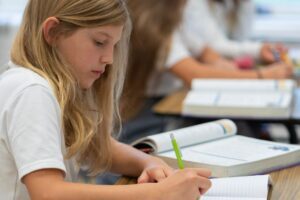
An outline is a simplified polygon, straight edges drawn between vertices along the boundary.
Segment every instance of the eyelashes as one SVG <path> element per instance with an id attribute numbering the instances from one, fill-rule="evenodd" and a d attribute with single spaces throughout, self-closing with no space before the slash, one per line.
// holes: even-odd
<path id="1" fill-rule="evenodd" d="M 97 40 L 94 41 L 95 45 L 100 47 L 105 45 L 105 42 L 99 41 L 95 41 Z"/>

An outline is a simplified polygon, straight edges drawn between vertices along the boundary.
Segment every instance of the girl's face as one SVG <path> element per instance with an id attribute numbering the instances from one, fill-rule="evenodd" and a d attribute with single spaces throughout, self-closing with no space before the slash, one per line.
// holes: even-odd
<path id="1" fill-rule="evenodd" d="M 123 28 L 123 26 L 113 25 L 108 25 L 95 28 L 81 28 L 76 31 L 72 34 L 67 36 L 60 36 L 56 43 L 58 50 L 63 57 L 71 66 L 74 74 L 82 89 L 87 89 L 91 87 L 95 80 L 101 77 L 105 70 L 106 65 L 113 63 L 114 48 L 117 42 L 120 40 Z"/>

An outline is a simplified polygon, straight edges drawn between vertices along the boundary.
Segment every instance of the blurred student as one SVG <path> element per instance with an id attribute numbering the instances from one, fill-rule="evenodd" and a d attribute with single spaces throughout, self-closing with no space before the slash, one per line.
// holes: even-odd
<path id="1" fill-rule="evenodd" d="M 169 119 L 155 116 L 151 109 L 153 105 L 163 97 L 190 85 L 193 78 L 235 78 L 239 79 L 248 78 L 252 79 L 263 78 L 271 78 L 280 79 L 289 77 L 292 72 L 291 67 L 282 63 L 277 63 L 258 70 L 241 70 L 234 67 L 222 67 L 222 64 L 218 65 L 213 65 L 223 58 L 216 53 L 206 53 L 210 51 L 201 41 L 202 49 L 197 56 L 192 53 L 182 40 L 180 31 L 183 13 L 186 5 L 187 0 L 142 0 L 127 0 L 133 23 L 133 32 L 131 38 L 131 42 L 129 64 L 124 91 L 122 96 L 121 107 L 122 113 L 125 118 L 124 129 L 121 139 L 126 142 L 130 142 L 135 139 L 152 133 L 156 133 L 163 130 Z M 211 64 L 203 64 L 201 60 L 210 60 Z"/>
<path id="2" fill-rule="evenodd" d="M 271 44 L 260 42 L 249 41 L 249 37 L 250 37 L 255 10 L 255 6 L 253 0 L 188 0 L 184 13 L 183 24 L 181 30 L 184 42 L 194 55 L 199 55 L 201 52 L 202 46 L 197 44 L 204 41 L 213 49 L 217 52 L 226 57 L 232 58 L 236 58 L 248 56 L 263 63 L 273 63 L 279 60 L 276 55 L 288 51 L 282 44 Z"/>
<path id="3" fill-rule="evenodd" d="M 51 0 L 47 1 L 31 0 L 27 4 L 22 23 L 12 49 L 11 56 L 10 68 L 0 76 L 0 86 L 0 199 L 11 200 L 82 200 L 86 199 L 93 200 L 103 199 L 144 200 L 150 199 L 181 200 L 183 197 L 188 200 L 194 200 L 207 191 L 210 186 L 209 176 L 210 172 L 204 169 L 187 169 L 175 171 L 161 160 L 152 156 L 145 154 L 127 145 L 117 142 L 111 135 L 119 121 L 118 101 L 123 83 L 126 66 L 128 41 L 130 30 L 130 23 L 127 10 L 122 0 Z M 94 185 L 75 183 L 78 169 L 82 165 L 87 166 L 92 174 L 96 174 L 105 170 L 109 170 L 125 175 L 139 177 L 137 185 L 112 186 Z"/>

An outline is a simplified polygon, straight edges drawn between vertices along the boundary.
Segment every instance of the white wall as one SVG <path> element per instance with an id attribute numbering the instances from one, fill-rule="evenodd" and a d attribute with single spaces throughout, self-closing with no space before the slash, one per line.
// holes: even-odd
<path id="1" fill-rule="evenodd" d="M 11 45 L 19 24 L 21 20 L 23 11 L 27 2 L 27 0 L 0 0 L 0 72 L 2 66 L 3 68 L 3 64 L 7 63 L 9 59 L 9 53 Z"/>
<path id="2" fill-rule="evenodd" d="M 14 37 L 17 29 L 17 27 L 0 27 L 0 67 L 2 67 L 5 62 L 6 64 L 9 59 L 9 51 Z"/>

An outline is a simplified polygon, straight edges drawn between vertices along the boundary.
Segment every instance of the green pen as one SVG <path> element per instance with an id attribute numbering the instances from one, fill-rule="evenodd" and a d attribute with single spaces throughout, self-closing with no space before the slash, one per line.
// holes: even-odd
<path id="1" fill-rule="evenodd" d="M 184 165 L 182 159 L 182 155 L 180 149 L 174 136 L 172 132 L 170 135 L 170 136 L 173 148 L 174 151 L 176 156 L 179 169 L 184 169 Z"/>

